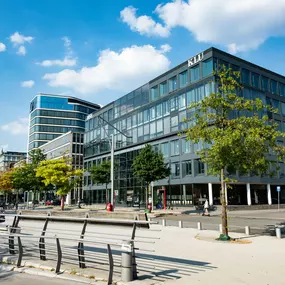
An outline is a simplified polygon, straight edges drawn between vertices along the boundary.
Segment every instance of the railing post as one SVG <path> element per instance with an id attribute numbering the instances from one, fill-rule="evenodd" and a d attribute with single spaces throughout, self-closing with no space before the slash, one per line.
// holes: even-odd
<path id="1" fill-rule="evenodd" d="M 109 271 L 107 285 L 111 285 L 113 282 L 113 270 L 114 266 L 112 253 L 111 248 L 109 244 L 107 244 L 108 262 L 109 260 Z"/>
<path id="2" fill-rule="evenodd" d="M 39 244 L 40 256 L 40 260 L 44 260 L 45 262 L 46 258 L 45 241 L 44 237 L 47 229 L 48 221 L 49 221 L 48 218 L 47 218 L 44 225 L 41 235 L 42 236 L 39 240 Z"/>
<path id="3" fill-rule="evenodd" d="M 277 227 L 275 228 L 276 234 L 277 239 L 281 239 L 282 237 L 281 232 L 281 228 Z"/>
<path id="4" fill-rule="evenodd" d="M 20 267 L 21 265 L 23 253 L 23 249 L 21 240 L 19 236 L 18 237 L 18 256 L 17 267 Z"/>
<path id="5" fill-rule="evenodd" d="M 62 252 L 59 240 L 60 239 L 56 237 L 57 254 L 57 263 L 55 272 L 57 273 L 61 272 L 60 271 L 62 256 Z"/>
<path id="6" fill-rule="evenodd" d="M 18 227 L 19 221 L 19 216 L 15 216 L 11 227 L 10 229 L 9 242 L 9 250 L 10 254 L 15 254 L 15 251 L 14 238 L 13 234 L 16 233 L 16 228 Z"/>
<path id="7" fill-rule="evenodd" d="M 133 273 L 133 280 L 137 279 L 137 266 L 136 259 L 135 248 L 134 243 L 136 230 L 137 226 L 136 223 L 134 223 L 133 228 L 131 239 L 132 241 L 131 246 L 132 244 L 132 265 L 133 269 L 132 267 Z"/>
<path id="8" fill-rule="evenodd" d="M 79 242 L 78 245 L 78 254 L 79 264 L 79 268 L 86 268 L 85 262 L 84 249 L 84 244 L 83 242 Z M 84 222 L 80 237 L 80 239 L 84 239 L 85 232 L 86 230 L 87 222 L 87 218 Z"/>
<path id="9" fill-rule="evenodd" d="M 121 250 L 122 248 L 121 265 L 121 278 L 123 282 L 128 282 L 133 281 L 133 277 L 132 250 L 132 245 L 130 241 L 123 243 Z"/>

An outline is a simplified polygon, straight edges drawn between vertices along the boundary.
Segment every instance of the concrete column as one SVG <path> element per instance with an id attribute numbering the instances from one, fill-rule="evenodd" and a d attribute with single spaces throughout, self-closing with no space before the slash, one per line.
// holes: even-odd
<path id="1" fill-rule="evenodd" d="M 212 183 L 208 183 L 208 187 L 209 201 L 209 205 L 212 206 L 213 204 L 213 194 L 212 187 Z"/>
<path id="2" fill-rule="evenodd" d="M 248 183 L 246 184 L 247 196 L 247 200 L 249 207 L 252 203 L 251 202 L 251 193 L 250 184 Z"/>
<path id="3" fill-rule="evenodd" d="M 186 203 L 186 185 L 183 185 L 183 202 L 185 206 Z"/>
<path id="4" fill-rule="evenodd" d="M 270 184 L 267 184 L 267 194 L 268 204 L 271 205 L 272 205 L 271 189 L 271 188 Z"/>
<path id="5" fill-rule="evenodd" d="M 68 193 L 66 197 L 66 204 L 69 205 L 71 204 L 71 193 Z"/>

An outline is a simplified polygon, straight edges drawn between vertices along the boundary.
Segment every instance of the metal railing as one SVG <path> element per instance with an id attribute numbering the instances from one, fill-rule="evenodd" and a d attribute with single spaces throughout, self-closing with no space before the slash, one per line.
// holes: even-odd
<path id="1" fill-rule="evenodd" d="M 154 231 L 149 228 L 150 224 L 156 224 L 156 222 L 150 221 L 89 218 L 77 218 L 63 217 L 18 215 L 4 215 L 7 217 L 13 217 L 13 223 L 7 227 L 7 232 L 0 235 L 2 238 L 8 238 L 7 249 L 10 256 L 17 256 L 16 265 L 21 266 L 24 257 L 31 258 L 31 254 L 37 253 L 37 257 L 42 261 L 55 260 L 55 272 L 59 273 L 63 263 L 77 263 L 78 267 L 82 269 L 94 264 L 99 265 L 99 269 L 108 270 L 107 283 L 112 285 L 115 265 L 120 268 L 122 281 L 128 282 L 137 278 L 137 272 L 136 251 L 145 251 L 154 252 L 149 249 L 149 245 L 155 243 L 156 237 L 152 237 L 136 234 L 137 230 Z M 70 222 L 82 225 L 77 234 L 78 238 L 74 237 L 74 230 L 56 228 L 52 229 L 52 226 L 62 224 L 62 222 Z M 118 227 L 122 232 L 111 235 L 102 227 L 101 231 L 97 231 L 96 225 L 105 226 L 112 230 Z M 148 245 L 148 248 L 140 248 L 135 246 L 135 242 Z M 30 225 L 32 221 L 37 223 L 42 222 L 39 226 Z M 19 233 L 25 231 L 30 235 Z M 24 225 L 26 221 L 28 225 Z M 91 230 L 95 227 L 95 231 Z"/>

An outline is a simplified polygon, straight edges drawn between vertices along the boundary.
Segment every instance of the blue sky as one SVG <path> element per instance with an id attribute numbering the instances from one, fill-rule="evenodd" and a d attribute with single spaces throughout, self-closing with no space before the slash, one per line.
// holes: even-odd
<path id="1" fill-rule="evenodd" d="M 39 92 L 72 95 L 104 105 L 146 82 L 153 77 L 178 64 L 212 45 L 279 73 L 285 74 L 285 55 L 284 51 L 285 41 L 285 0 L 276 0 L 273 6 L 269 0 L 174 0 L 135 0 L 113 0 L 105 1 L 83 0 L 38 1 L 32 0 L 12 0 L 1 3 L 0 20 L 0 147 L 11 150 L 25 151 L 27 141 L 27 122 L 30 100 Z"/>

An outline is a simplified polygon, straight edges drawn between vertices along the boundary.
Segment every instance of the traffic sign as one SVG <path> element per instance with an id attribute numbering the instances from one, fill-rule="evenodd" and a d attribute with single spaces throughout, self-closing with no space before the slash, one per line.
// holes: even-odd
<path id="1" fill-rule="evenodd" d="M 277 186 L 277 190 L 276 188 L 277 192 L 279 192 L 281 191 L 281 187 L 279 186 Z"/>

